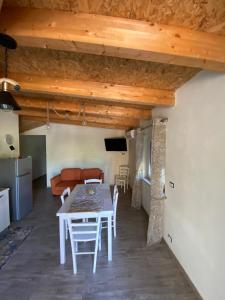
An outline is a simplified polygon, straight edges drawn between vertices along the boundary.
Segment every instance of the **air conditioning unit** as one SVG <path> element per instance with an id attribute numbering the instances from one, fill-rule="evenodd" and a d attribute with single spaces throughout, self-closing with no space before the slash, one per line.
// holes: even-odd
<path id="1" fill-rule="evenodd" d="M 134 139 L 136 135 L 136 130 L 132 129 L 134 130 L 127 131 L 126 134 L 126 138 L 130 139 Z"/>

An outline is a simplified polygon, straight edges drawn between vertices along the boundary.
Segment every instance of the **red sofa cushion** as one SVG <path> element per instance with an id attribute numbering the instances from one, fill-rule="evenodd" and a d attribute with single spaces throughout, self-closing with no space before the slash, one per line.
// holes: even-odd
<path id="1" fill-rule="evenodd" d="M 81 180 L 81 169 L 79 168 L 66 168 L 61 171 L 61 179 L 62 181 L 66 181 Z"/>
<path id="2" fill-rule="evenodd" d="M 65 181 L 62 181 L 57 184 L 56 183 L 56 187 L 65 188 L 70 187 L 72 190 L 75 186 L 75 185 L 83 183 L 81 180 L 69 180 Z"/>
<path id="3" fill-rule="evenodd" d="M 90 169 L 85 169 L 81 170 L 81 176 L 80 178 L 81 180 L 90 179 L 100 178 L 101 174 L 101 170 L 97 168 L 88 168 Z"/>

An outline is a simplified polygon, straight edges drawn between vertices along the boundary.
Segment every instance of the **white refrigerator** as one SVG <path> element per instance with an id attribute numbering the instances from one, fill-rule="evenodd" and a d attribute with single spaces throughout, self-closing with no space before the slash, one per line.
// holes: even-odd
<path id="1" fill-rule="evenodd" d="M 32 189 L 32 157 L 24 157 L 18 158 L 0 159 L 0 188 L 9 188 L 10 210 L 11 221 L 16 221 L 20 220 L 25 217 L 28 213 L 32 211 L 33 204 Z"/>

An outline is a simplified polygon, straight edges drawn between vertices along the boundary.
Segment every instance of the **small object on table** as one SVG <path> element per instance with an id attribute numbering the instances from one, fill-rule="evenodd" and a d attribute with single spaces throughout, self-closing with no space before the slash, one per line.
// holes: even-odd
<path id="1" fill-rule="evenodd" d="M 86 192 L 90 195 L 94 195 L 96 192 L 96 188 L 91 185 L 86 185 L 87 189 L 86 187 Z"/>

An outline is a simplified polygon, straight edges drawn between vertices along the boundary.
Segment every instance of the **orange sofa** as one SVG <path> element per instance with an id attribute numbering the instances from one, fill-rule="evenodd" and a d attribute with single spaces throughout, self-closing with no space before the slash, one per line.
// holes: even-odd
<path id="1" fill-rule="evenodd" d="M 61 171 L 61 173 L 51 178 L 51 186 L 52 194 L 55 195 L 61 195 L 61 194 L 65 188 L 70 187 L 71 191 L 76 185 L 76 184 L 80 184 L 84 183 L 84 180 L 89 179 L 95 179 L 95 178 L 104 180 L 104 175 L 103 171 L 97 168 L 82 169 L 78 168 L 66 168 Z"/>

